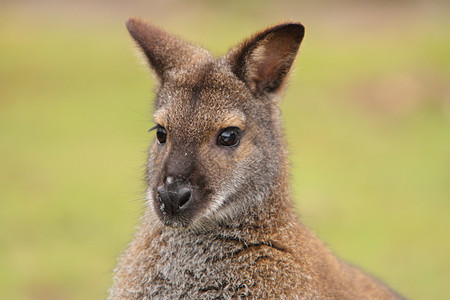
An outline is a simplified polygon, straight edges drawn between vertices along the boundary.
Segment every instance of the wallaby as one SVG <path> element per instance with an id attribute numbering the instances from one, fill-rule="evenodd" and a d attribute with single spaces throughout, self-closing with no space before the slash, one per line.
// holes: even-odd
<path id="1" fill-rule="evenodd" d="M 314 234 L 298 221 L 291 204 L 287 153 L 278 105 L 288 75 L 304 35 L 304 27 L 299 23 L 286 23 L 271 27 L 254 35 L 218 59 L 200 48 L 139 19 L 131 18 L 125 23 L 131 35 L 143 51 L 159 82 L 156 94 L 154 116 L 156 137 L 149 148 L 146 181 L 148 188 L 146 193 L 147 205 L 137 235 L 119 261 L 109 299 L 393 299 L 402 299 L 399 295 L 377 280 L 337 258 Z"/>

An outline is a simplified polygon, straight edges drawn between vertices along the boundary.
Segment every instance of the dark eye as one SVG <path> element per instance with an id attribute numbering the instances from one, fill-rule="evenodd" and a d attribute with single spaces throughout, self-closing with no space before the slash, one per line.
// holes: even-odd
<path id="1" fill-rule="evenodd" d="M 240 140 L 241 130 L 237 127 L 230 127 L 223 129 L 220 133 L 217 138 L 217 144 L 220 146 L 229 147 L 233 147 L 238 145 Z"/>
<path id="2" fill-rule="evenodd" d="M 167 132 L 166 132 L 165 128 L 159 125 L 158 126 L 156 129 L 156 136 L 159 144 L 163 144 L 166 143 L 167 136 Z"/>

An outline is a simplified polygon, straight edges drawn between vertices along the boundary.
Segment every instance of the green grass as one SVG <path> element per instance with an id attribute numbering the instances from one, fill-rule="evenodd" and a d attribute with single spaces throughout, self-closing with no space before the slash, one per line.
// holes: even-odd
<path id="1" fill-rule="evenodd" d="M 47 16 L 5 10 L 0 17 L 0 293 L 4 299 L 97 299 L 105 297 L 117 257 L 130 239 L 143 209 L 143 169 L 147 146 L 152 136 L 145 131 L 151 126 L 152 80 L 147 71 L 137 63 L 131 41 L 123 26 L 124 16 L 78 22 L 75 17 Z M 292 163 L 293 188 L 297 209 L 303 221 L 317 232 L 339 256 L 360 266 L 381 278 L 405 295 L 414 299 L 444 299 L 450 292 L 449 224 L 450 218 L 449 154 L 450 146 L 449 101 L 450 54 L 449 23 L 441 18 L 406 19 L 394 30 L 385 27 L 369 31 L 342 26 L 334 29 L 309 17 L 311 23 L 282 106 Z M 253 31 L 284 17 L 283 12 L 267 20 L 268 14 L 237 17 L 235 2 L 228 11 L 220 12 L 209 6 L 194 14 L 169 15 L 159 19 L 161 24 L 220 53 Z M 199 18 L 206 11 L 208 17 Z"/>

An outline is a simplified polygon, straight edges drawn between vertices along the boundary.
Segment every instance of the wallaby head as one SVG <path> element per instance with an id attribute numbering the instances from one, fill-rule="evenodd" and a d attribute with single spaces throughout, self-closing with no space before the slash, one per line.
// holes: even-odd
<path id="1" fill-rule="evenodd" d="M 279 185 L 286 181 L 287 174 L 285 156 L 285 149 L 277 104 L 288 73 L 295 58 L 304 34 L 304 27 L 298 23 L 287 23 L 272 27 L 255 35 L 231 50 L 223 57 L 215 58 L 207 51 L 142 21 L 133 18 L 127 21 L 127 28 L 144 53 L 159 82 L 156 95 L 154 116 L 156 136 L 150 148 L 147 166 L 148 197 L 151 217 L 170 227 L 195 227 L 207 223 L 239 218 L 251 207 L 259 206 L 274 193 L 279 193 Z"/>

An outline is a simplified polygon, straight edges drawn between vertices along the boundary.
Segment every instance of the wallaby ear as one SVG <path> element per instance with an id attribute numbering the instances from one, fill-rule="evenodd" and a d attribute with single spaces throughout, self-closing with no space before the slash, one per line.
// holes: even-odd
<path id="1" fill-rule="evenodd" d="M 185 41 L 177 36 L 170 34 L 157 27 L 135 18 L 130 18 L 126 23 L 127 28 L 132 37 L 138 44 L 146 56 L 150 65 L 160 80 L 164 80 L 167 73 L 170 69 L 177 68 L 194 63 L 196 61 L 210 56 L 209 52 Z"/>
<path id="2" fill-rule="evenodd" d="M 253 36 L 240 45 L 236 47 L 229 52 L 228 57 L 233 72 L 248 85 L 253 94 L 259 96 L 277 92 L 283 84 L 295 58 L 304 35 L 304 28 L 302 24 L 298 23 L 285 23 L 267 29 Z"/>

